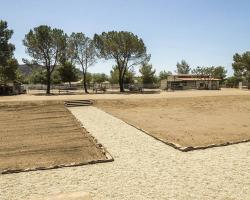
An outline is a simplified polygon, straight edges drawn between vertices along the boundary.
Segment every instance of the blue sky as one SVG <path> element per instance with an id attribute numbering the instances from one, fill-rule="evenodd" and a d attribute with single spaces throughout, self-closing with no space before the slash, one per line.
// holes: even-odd
<path id="1" fill-rule="evenodd" d="M 20 62 L 22 58 L 27 58 L 22 42 L 25 34 L 33 27 L 44 24 L 63 29 L 66 33 L 77 32 L 82 32 L 91 37 L 96 33 L 112 30 L 121 30 L 130 31 L 141 37 L 144 41 L 151 56 L 151 62 L 158 72 L 162 70 L 166 70 L 175 71 L 177 61 L 184 59 L 193 67 L 200 66 L 216 66 L 221 65 L 226 67 L 230 75 L 232 72 L 231 66 L 233 54 L 237 52 L 241 53 L 250 49 L 250 0 L 72 0 L 68 1 L 58 0 L 43 0 L 39 1 L 31 0 L 0 0 L 1 10 L 0 15 L 0 19 L 8 21 L 9 28 L 14 29 L 14 33 L 12 41 L 16 46 L 15 56 Z M 108 74 L 114 62 L 101 61 L 90 69 L 91 72 L 104 72 Z"/>

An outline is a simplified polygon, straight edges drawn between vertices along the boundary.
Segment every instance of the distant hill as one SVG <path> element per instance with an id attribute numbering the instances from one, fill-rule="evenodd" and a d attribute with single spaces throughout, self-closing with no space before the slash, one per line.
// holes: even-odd
<path id="1" fill-rule="evenodd" d="M 19 65 L 18 68 L 21 74 L 26 77 L 30 76 L 34 70 L 40 70 L 45 69 L 45 67 L 40 65 L 34 66 L 27 65 L 25 64 L 21 64 L 23 65 Z M 82 71 L 80 69 L 76 68 L 78 76 L 81 77 L 82 75 Z M 56 69 L 59 67 L 58 65 Z"/>
<path id="2" fill-rule="evenodd" d="M 25 76 L 27 76 L 31 75 L 32 71 L 35 70 L 39 70 L 43 68 L 43 66 L 38 66 L 40 65 L 36 66 L 31 66 L 24 64 L 20 65 L 19 64 L 18 68 L 21 73 Z"/>

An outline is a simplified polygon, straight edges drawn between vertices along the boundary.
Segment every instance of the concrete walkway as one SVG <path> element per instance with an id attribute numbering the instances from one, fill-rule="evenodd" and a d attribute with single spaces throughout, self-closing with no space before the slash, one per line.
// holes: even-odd
<path id="1" fill-rule="evenodd" d="M 76 107 L 69 110 L 81 121 L 84 127 L 106 147 L 115 160 L 115 162 L 52 170 L 5 175 L 0 175 L 0 200 L 13 200 L 18 199 L 22 200 L 32 199 L 51 194 L 75 192 L 81 191 L 90 192 L 93 200 L 109 200 L 113 199 L 140 200 L 166 199 L 181 200 L 196 199 L 245 200 L 250 199 L 250 143 L 245 143 L 223 147 L 209 149 L 184 153 L 176 150 L 160 142 L 130 126 L 118 119 L 94 107 Z"/>

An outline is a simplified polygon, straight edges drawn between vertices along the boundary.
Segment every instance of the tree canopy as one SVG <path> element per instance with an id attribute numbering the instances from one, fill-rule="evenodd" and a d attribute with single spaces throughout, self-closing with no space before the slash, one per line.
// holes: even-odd
<path id="1" fill-rule="evenodd" d="M 192 74 L 203 76 L 210 76 L 216 78 L 224 78 L 226 75 L 226 69 L 225 71 L 224 67 L 213 67 L 197 66 L 196 68 L 192 69 Z"/>
<path id="2" fill-rule="evenodd" d="M 61 57 L 65 51 L 66 47 L 66 35 L 62 30 L 54 28 L 53 29 L 50 27 L 45 25 L 41 25 L 29 31 L 29 33 L 25 35 L 25 37 L 23 41 L 24 46 L 26 47 L 26 51 L 27 53 L 32 59 L 31 61 L 23 60 L 27 63 L 32 64 L 38 64 L 42 65 L 46 67 L 46 79 L 47 89 L 46 93 L 50 95 L 51 76 L 55 68 L 59 63 Z"/>
<path id="3" fill-rule="evenodd" d="M 234 61 L 232 65 L 235 73 L 237 76 L 241 76 L 245 78 L 248 82 L 248 89 L 250 89 L 250 52 L 248 51 L 241 55 L 237 53 L 233 56 L 233 61 Z"/>
<path id="4" fill-rule="evenodd" d="M 160 71 L 159 75 L 159 79 L 162 80 L 167 79 L 168 76 L 173 74 L 172 73 L 171 71 L 167 71 L 163 70 L 164 71 Z"/>
<path id="5" fill-rule="evenodd" d="M 216 78 L 221 79 L 220 82 L 221 83 L 223 83 L 225 80 L 227 74 L 227 70 L 223 67 L 222 66 L 214 67 L 215 66 L 209 67 L 203 67 L 197 66 L 196 68 L 192 70 L 192 74 L 194 74 L 200 76 L 208 76 L 212 78 Z"/>
<path id="6" fill-rule="evenodd" d="M 237 88 L 239 86 L 239 82 L 243 81 L 241 80 L 243 79 L 236 76 L 230 76 L 232 77 L 228 77 L 225 81 L 225 85 L 228 87 L 233 88 Z"/>
<path id="7" fill-rule="evenodd" d="M 146 53 L 146 47 L 142 39 L 130 32 L 122 31 L 119 32 L 115 31 L 111 31 L 109 32 L 104 32 L 99 35 L 95 34 L 94 39 L 100 57 L 106 59 L 106 60 L 111 59 L 115 60 L 119 74 L 118 80 L 120 87 L 120 92 L 124 92 L 124 80 L 126 72 L 132 67 L 136 66 L 143 63 L 151 57 Z"/>
<path id="8" fill-rule="evenodd" d="M 46 72 L 45 70 L 37 69 L 33 69 L 31 74 L 29 76 L 29 83 L 34 84 L 46 84 Z"/>
<path id="9" fill-rule="evenodd" d="M 33 69 L 32 73 L 27 77 L 27 82 L 33 84 L 45 84 L 47 83 L 47 79 L 46 70 L 44 69 L 36 68 L 38 69 Z M 54 84 L 58 84 L 62 83 L 62 81 L 61 77 L 59 73 L 59 68 L 56 68 L 52 74 L 51 77 L 51 83 Z"/>
<path id="10" fill-rule="evenodd" d="M 73 60 L 76 64 L 81 66 L 83 76 L 83 80 L 84 88 L 85 92 L 88 93 L 87 86 L 87 76 L 88 68 L 93 65 L 96 61 L 97 57 L 95 45 L 93 41 L 93 40 L 88 37 L 85 36 L 85 34 L 81 33 L 72 33 L 70 37 L 69 38 L 68 43 L 69 47 L 68 48 L 71 53 L 73 56 Z"/>
<path id="11" fill-rule="evenodd" d="M 93 73 L 91 74 L 92 78 L 92 82 L 95 83 L 101 83 L 109 80 L 109 77 L 104 73 Z"/>
<path id="12" fill-rule="evenodd" d="M 180 64 L 178 61 L 176 65 L 177 69 L 177 73 L 180 74 L 189 74 L 191 70 L 190 66 L 189 65 L 185 60 L 181 60 Z"/>
<path id="13" fill-rule="evenodd" d="M 145 84 L 151 84 L 155 83 L 157 79 L 155 75 L 156 71 L 155 68 L 154 70 L 152 64 L 144 63 L 139 70 L 139 72 L 140 72 L 142 76 L 141 75 L 142 83 Z"/>
<path id="14" fill-rule="evenodd" d="M 192 74 L 199 75 L 197 76 L 211 75 L 212 73 L 211 69 L 209 67 L 205 67 L 197 66 L 196 68 L 192 69 Z"/>
<path id="15" fill-rule="evenodd" d="M 68 62 L 65 62 L 64 64 L 57 69 L 61 80 L 63 82 L 68 82 L 71 87 L 71 82 L 77 81 L 78 80 L 77 71 L 75 67 L 72 63 Z"/>
<path id="16" fill-rule="evenodd" d="M 16 79 L 17 73 L 17 69 L 18 63 L 16 59 L 14 58 L 14 54 L 15 46 L 9 42 L 13 34 L 13 30 L 8 29 L 8 25 L 6 21 L 4 21 L 0 20 L 0 83 L 6 84 L 9 81 L 13 81 Z"/>
<path id="17" fill-rule="evenodd" d="M 110 83 L 114 84 L 118 84 L 119 82 L 119 70 L 117 66 L 113 66 L 111 71 L 110 72 Z M 134 73 L 133 68 L 129 69 L 128 69 L 125 74 L 124 77 L 124 84 L 129 84 L 134 83 L 135 71 Z"/>
<path id="18" fill-rule="evenodd" d="M 227 75 L 227 69 L 226 71 L 225 67 L 219 66 L 215 67 L 212 67 L 212 77 L 221 79 L 221 82 L 225 82 L 224 81 Z"/>

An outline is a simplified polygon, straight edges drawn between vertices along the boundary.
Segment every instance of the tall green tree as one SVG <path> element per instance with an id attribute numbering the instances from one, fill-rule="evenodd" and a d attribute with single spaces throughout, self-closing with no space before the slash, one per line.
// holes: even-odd
<path id="1" fill-rule="evenodd" d="M 227 69 L 226 71 L 225 67 L 221 66 L 216 66 L 218 67 L 212 67 L 212 77 L 221 79 L 220 82 L 221 83 L 223 83 L 224 82 L 227 75 Z"/>
<path id="2" fill-rule="evenodd" d="M 58 72 L 61 80 L 63 82 L 68 82 L 71 87 L 71 82 L 76 81 L 78 80 L 77 71 L 75 67 L 72 63 L 68 62 L 64 62 L 63 65 L 58 68 Z"/>
<path id="3" fill-rule="evenodd" d="M 119 70 L 117 66 L 113 66 L 111 71 L 110 72 L 110 82 L 113 84 L 119 84 Z M 135 71 L 134 73 L 133 68 L 132 68 L 128 70 L 127 70 L 124 76 L 124 84 L 129 84 L 134 83 Z"/>
<path id="4" fill-rule="evenodd" d="M 145 84 L 152 84 L 156 82 L 156 77 L 155 75 L 156 71 L 151 64 L 145 63 L 144 63 L 139 70 L 139 71 L 141 74 L 142 83 Z"/>
<path id="5" fill-rule="evenodd" d="M 46 74 L 46 70 L 38 69 L 33 69 L 31 74 L 29 75 L 28 80 L 29 78 L 29 83 L 34 84 L 45 84 L 47 83 Z"/>
<path id="6" fill-rule="evenodd" d="M 248 89 L 250 89 L 250 51 L 247 51 L 241 55 L 237 53 L 233 56 L 233 61 L 234 61 L 232 65 L 235 73 L 236 74 L 239 76 L 240 73 L 247 81 L 248 83 Z"/>
<path id="7" fill-rule="evenodd" d="M 87 72 L 86 77 L 86 83 L 89 84 L 92 82 L 92 74 L 89 72 Z M 83 76 L 82 75 L 82 71 L 81 74 L 79 77 Z M 82 81 L 83 81 L 83 80 L 82 79 Z"/>
<path id="8" fill-rule="evenodd" d="M 198 66 L 198 67 L 192 70 L 192 73 L 199 75 L 208 75 L 214 78 L 218 78 L 223 80 L 225 79 L 227 74 L 227 70 L 223 67 L 222 66 L 214 67 L 215 66 L 209 67 L 202 67 Z"/>
<path id="9" fill-rule="evenodd" d="M 26 49 L 27 54 L 33 59 L 30 61 L 24 60 L 26 63 L 37 64 L 43 65 L 46 69 L 46 79 L 47 89 L 45 93 L 50 94 L 51 81 L 51 77 L 53 72 L 55 68 L 59 63 L 61 57 L 65 51 L 66 45 L 66 40 L 67 36 L 62 30 L 54 28 L 53 29 L 50 27 L 46 25 L 41 25 L 29 31 L 29 33 L 25 35 L 25 37 L 23 41 L 24 47 L 25 45 Z"/>
<path id="10" fill-rule="evenodd" d="M 177 69 L 177 73 L 180 74 L 189 74 L 191 70 L 190 66 L 189 65 L 185 60 L 181 60 L 180 64 L 178 61 L 176 65 Z"/>
<path id="11" fill-rule="evenodd" d="M 171 71 L 167 71 L 163 70 L 164 71 L 160 71 L 159 75 L 159 79 L 162 80 L 167 79 L 168 76 L 173 74 L 172 73 Z"/>
<path id="12" fill-rule="evenodd" d="M 196 68 L 192 69 L 192 74 L 194 74 L 198 76 L 212 76 L 213 74 L 213 69 L 215 68 L 211 67 L 205 67 L 197 66 Z"/>
<path id="13" fill-rule="evenodd" d="M 16 59 L 14 58 L 14 54 L 15 46 L 9 42 L 13 34 L 13 30 L 8 29 L 8 25 L 6 21 L 4 21 L 0 20 L 0 83 L 6 84 L 9 81 L 13 81 L 16 79 L 17 75 L 17 69 L 18 63 Z"/>
<path id="14" fill-rule="evenodd" d="M 78 65 L 80 65 L 82 70 L 83 82 L 85 93 L 88 93 L 87 86 L 87 78 L 88 68 L 94 64 L 96 62 L 97 56 L 95 45 L 93 41 L 93 40 L 88 37 L 86 37 L 83 33 L 79 32 L 81 33 L 72 33 L 69 39 L 69 50 L 73 55 L 74 62 Z"/>
<path id="15" fill-rule="evenodd" d="M 212 66 L 213 67 L 203 67 L 197 66 L 196 68 L 192 70 L 192 74 L 194 74 L 201 77 L 206 76 L 208 76 L 208 78 L 205 78 L 204 81 L 205 83 L 205 81 L 210 79 L 211 78 L 216 78 L 221 79 L 220 82 L 221 85 L 225 80 L 227 72 L 227 71 L 224 67 L 220 66 L 216 67 Z"/>
<path id="16" fill-rule="evenodd" d="M 202 78 L 204 79 L 202 79 L 205 84 L 208 80 L 209 80 L 213 73 L 213 69 L 210 67 L 203 67 L 197 66 L 196 68 L 192 70 L 192 74 L 197 75 L 197 76 Z M 203 76 L 207 76 L 207 78 L 203 78 L 205 77 Z"/>
<path id="17" fill-rule="evenodd" d="M 54 84 L 61 84 L 63 82 L 62 79 L 61 74 L 60 76 L 59 69 L 60 68 L 58 65 L 52 74 L 51 79 L 51 83 Z"/>
<path id="18" fill-rule="evenodd" d="M 95 83 L 101 83 L 109 80 L 109 77 L 104 73 L 93 73 L 92 76 L 92 81 Z"/>
<path id="19" fill-rule="evenodd" d="M 33 68 L 32 73 L 27 77 L 26 78 L 28 83 L 35 84 L 41 84 L 46 85 L 47 83 L 47 74 L 45 69 L 37 68 Z M 52 74 L 51 77 L 51 83 L 54 84 L 58 84 L 62 83 L 62 81 L 61 77 L 59 73 L 59 68 L 56 68 Z"/>
<path id="20" fill-rule="evenodd" d="M 225 83 L 226 86 L 232 88 L 237 88 L 239 86 L 239 82 L 243 81 L 242 80 L 242 78 L 236 76 L 233 76 L 226 78 Z"/>
<path id="21" fill-rule="evenodd" d="M 119 75 L 118 79 L 120 88 L 120 92 L 124 92 L 124 80 L 126 72 L 131 68 L 149 60 L 150 56 L 147 55 L 146 51 L 146 47 L 142 39 L 130 32 L 120 31 L 121 32 L 114 31 L 109 32 L 104 32 L 99 35 L 95 34 L 94 38 L 95 44 L 98 50 L 99 56 L 107 60 L 110 59 L 116 60 L 115 61 L 118 69 Z"/>

